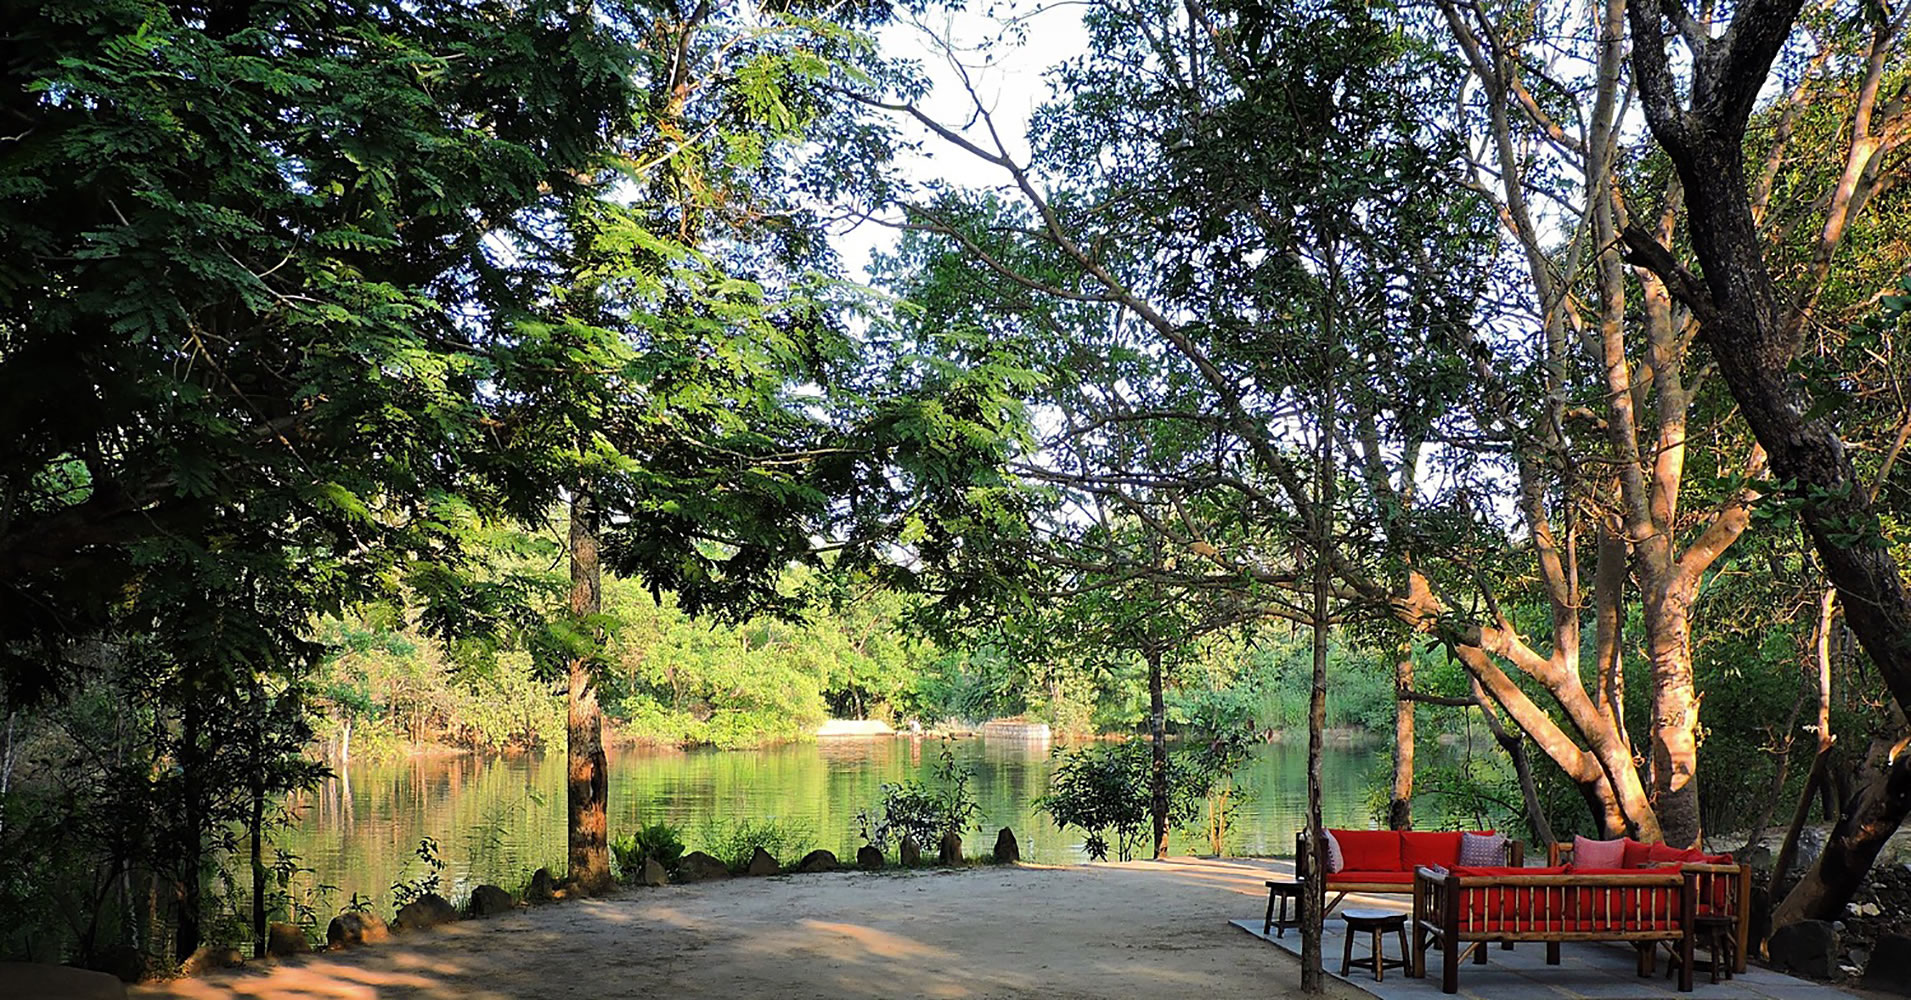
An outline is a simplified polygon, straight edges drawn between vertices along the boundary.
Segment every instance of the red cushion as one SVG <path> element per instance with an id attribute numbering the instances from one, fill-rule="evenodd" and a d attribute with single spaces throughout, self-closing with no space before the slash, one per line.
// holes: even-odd
<path id="1" fill-rule="evenodd" d="M 1451 868 L 1453 874 L 1463 876 L 1559 875 L 1570 872 L 1570 866 L 1561 865 L 1549 867 L 1489 866 L 1455 866 Z"/>
<path id="2" fill-rule="evenodd" d="M 1676 848 L 1662 843 L 1648 844 L 1646 859 L 1646 863 L 1653 865 L 1673 863 L 1700 862 L 1705 858 L 1703 852 L 1693 849 Z"/>
<path id="3" fill-rule="evenodd" d="M 1326 883 L 1329 887 L 1342 884 L 1377 883 L 1407 885 L 1412 883 L 1414 877 L 1412 872 L 1394 870 L 1381 871 L 1344 869 L 1339 872 L 1329 874 Z"/>
<path id="4" fill-rule="evenodd" d="M 1622 866 L 1626 868 L 1639 868 L 1648 863 L 1649 845 L 1639 842 L 1629 837 L 1624 839 L 1625 846 L 1622 859 Z"/>
<path id="5" fill-rule="evenodd" d="M 1461 832 L 1418 832 L 1408 831 L 1400 834 L 1400 850 L 1402 867 L 1409 871 L 1419 866 L 1430 866 L 1451 867 L 1457 865 L 1461 841 Z"/>
<path id="6" fill-rule="evenodd" d="M 1342 875 L 1347 871 L 1406 871 L 1401 862 L 1400 833 L 1388 831 L 1332 830 L 1334 837 L 1340 843 L 1344 862 Z"/>

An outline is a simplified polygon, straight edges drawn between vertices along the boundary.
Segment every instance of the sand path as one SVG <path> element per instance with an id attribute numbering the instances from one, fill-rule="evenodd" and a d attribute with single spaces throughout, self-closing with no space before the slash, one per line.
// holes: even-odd
<path id="1" fill-rule="evenodd" d="M 184 979 L 137 988 L 135 997 L 199 1000 L 351 998 L 357 1000 L 593 1000 L 597 998 L 1008 998 L 1261 998 L 1297 992 L 1296 959 L 1227 925 L 1227 919 L 1259 914 L 1271 863 L 1179 859 L 1118 865 L 985 867 L 959 871 L 877 875 L 858 873 L 753 879 L 629 891 L 607 899 L 566 902 L 397 938 L 388 944 L 198 979 Z M 1334 996 L 1361 996 L 1336 983 Z"/>

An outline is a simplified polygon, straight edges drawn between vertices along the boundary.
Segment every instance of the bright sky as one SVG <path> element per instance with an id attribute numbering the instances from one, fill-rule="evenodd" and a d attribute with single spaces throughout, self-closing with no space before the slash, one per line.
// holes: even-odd
<path id="1" fill-rule="evenodd" d="M 1070 2 L 988 4 L 987 11 L 932 11 L 920 23 L 898 22 L 879 31 L 878 42 L 885 54 L 920 61 L 934 88 L 921 104 L 924 111 L 949 128 L 971 127 L 972 105 L 948 56 L 933 40 L 937 36 L 950 40 L 1003 138 L 1019 159 L 1026 159 L 1025 135 L 1032 112 L 1050 95 L 1043 74 L 1054 64 L 1083 52 L 1088 36 L 1081 22 L 1082 5 Z M 910 138 L 929 138 L 920 154 L 903 156 L 897 164 L 905 176 L 918 181 L 938 180 L 967 188 L 1004 184 L 1006 175 L 936 137 L 901 115 Z M 893 244 L 896 231 L 868 222 L 833 239 L 851 275 L 862 275 L 872 249 Z M 1025 42 L 1005 36 L 1005 22 L 1012 17 L 1025 31 Z M 978 126 L 971 132 L 978 141 L 986 140 Z"/>

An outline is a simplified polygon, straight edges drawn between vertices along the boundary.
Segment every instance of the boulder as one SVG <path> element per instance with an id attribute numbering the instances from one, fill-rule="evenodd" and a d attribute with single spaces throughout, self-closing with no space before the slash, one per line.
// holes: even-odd
<path id="1" fill-rule="evenodd" d="M 694 851 L 684 856 L 679 863 L 679 873 L 685 882 L 693 882 L 729 878 L 730 873 L 726 865 L 714 857 L 702 851 Z"/>
<path id="2" fill-rule="evenodd" d="M 244 957 L 238 949 L 228 946 L 206 945 L 193 952 L 181 965 L 180 970 L 182 974 L 189 976 L 198 976 L 210 971 L 237 968 L 244 964 Z"/>
<path id="3" fill-rule="evenodd" d="M 1894 934 L 1881 936 L 1870 952 L 1869 960 L 1865 965 L 1861 985 L 1868 989 L 1895 995 L 1911 996 L 1911 936 Z"/>
<path id="4" fill-rule="evenodd" d="M 0 962 L 0 995 L 12 1000 L 123 1000 L 127 995 L 124 983 L 115 976 L 104 972 L 84 970 L 67 966 L 19 962 Z"/>
<path id="5" fill-rule="evenodd" d="M 309 941 L 303 930 L 294 924 L 283 922 L 273 922 L 268 925 L 267 934 L 267 953 L 272 956 L 283 958 L 305 953 L 311 950 Z"/>
<path id="6" fill-rule="evenodd" d="M 336 949 L 381 942 L 389 938 L 389 929 L 383 918 L 368 912 L 346 912 L 333 919 L 327 929 L 328 947 Z"/>
<path id="7" fill-rule="evenodd" d="M 1837 933 L 1830 923 L 1816 920 L 1805 920 L 1778 928 L 1772 933 L 1768 946 L 1771 964 L 1780 970 L 1820 980 L 1830 980 L 1836 972 L 1836 958 L 1841 952 Z"/>
<path id="8" fill-rule="evenodd" d="M 841 866 L 833 852 L 819 848 L 809 853 L 801 860 L 796 869 L 799 873 L 817 873 L 832 872 L 840 870 Z"/>
<path id="9" fill-rule="evenodd" d="M 960 865 L 962 861 L 962 840 L 956 831 L 951 830 L 944 833 L 939 845 L 938 856 L 938 863 L 947 866 Z"/>
<path id="10" fill-rule="evenodd" d="M 111 974 L 124 983 L 136 983 L 145 978 L 152 970 L 148 956 L 138 948 L 128 944 L 122 944 L 107 949 L 96 955 L 89 965 L 90 970 Z"/>
<path id="11" fill-rule="evenodd" d="M 754 849 L 745 873 L 751 876 L 767 876 L 780 874 L 781 868 L 776 859 L 763 848 L 759 846 Z"/>
<path id="12" fill-rule="evenodd" d="M 516 906 L 516 899 L 511 893 L 498 886 L 489 884 L 482 884 L 473 889 L 466 908 L 466 916 L 470 918 L 488 917 L 514 910 Z"/>
<path id="13" fill-rule="evenodd" d="M 993 854 L 993 860 L 998 863 L 1015 863 L 1021 860 L 1018 843 L 1011 829 L 1005 826 L 999 831 Z"/>
<path id="14" fill-rule="evenodd" d="M 557 887 L 555 880 L 548 868 L 539 868 L 533 873 L 530 884 L 526 892 L 526 898 L 528 902 L 537 903 L 549 902 L 556 898 Z"/>
<path id="15" fill-rule="evenodd" d="M 899 851 L 899 864 L 903 867 L 915 867 L 921 863 L 921 853 L 919 847 L 912 838 L 904 838 L 901 843 Z"/>
<path id="16" fill-rule="evenodd" d="M 652 887 L 660 887 L 666 885 L 668 881 L 668 875 L 663 866 L 654 858 L 646 857 L 638 876 L 638 881 L 640 885 Z"/>
<path id="17" fill-rule="evenodd" d="M 872 845 L 866 844 L 857 851 L 857 864 L 859 868 L 869 871 L 875 871 L 883 868 L 885 861 L 882 851 Z"/>
<path id="18" fill-rule="evenodd" d="M 400 908 L 391 924 L 391 930 L 396 933 L 426 929 L 459 920 L 456 909 L 442 897 L 434 893 L 427 893 Z"/>

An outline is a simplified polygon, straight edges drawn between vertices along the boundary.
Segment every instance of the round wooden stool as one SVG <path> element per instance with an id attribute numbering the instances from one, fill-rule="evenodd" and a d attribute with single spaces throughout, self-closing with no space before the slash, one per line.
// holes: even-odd
<path id="1" fill-rule="evenodd" d="M 1385 968 L 1407 968 L 1407 945 L 1404 929 L 1409 914 L 1395 912 L 1371 910 L 1344 910 L 1341 915 L 1346 924 L 1346 935 L 1341 973 L 1344 978 L 1352 967 L 1372 969 L 1376 982 L 1383 981 Z M 1355 935 L 1362 932 L 1370 933 L 1370 955 L 1358 960 L 1353 958 L 1353 944 Z M 1394 933 L 1400 946 L 1400 959 L 1387 959 L 1384 953 L 1384 935 L 1390 931 Z"/>
<path id="2" fill-rule="evenodd" d="M 1264 936 L 1273 928 L 1277 937 L 1283 936 L 1286 928 L 1299 926 L 1301 884 L 1295 879 L 1266 880 L 1269 896 L 1263 931 Z M 1277 900 L 1279 904 L 1278 916 L 1276 910 Z M 1290 914 L 1290 901 L 1293 908 Z"/>

